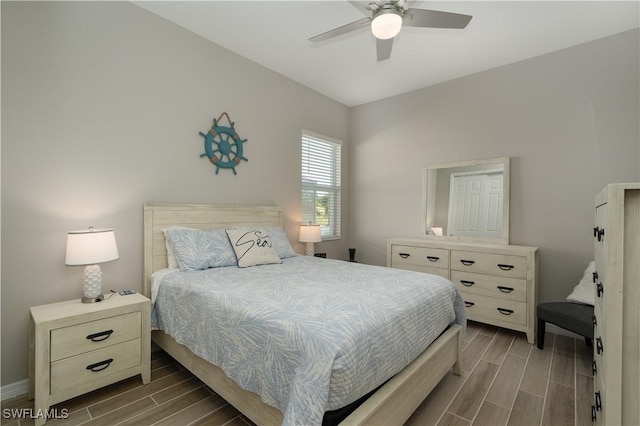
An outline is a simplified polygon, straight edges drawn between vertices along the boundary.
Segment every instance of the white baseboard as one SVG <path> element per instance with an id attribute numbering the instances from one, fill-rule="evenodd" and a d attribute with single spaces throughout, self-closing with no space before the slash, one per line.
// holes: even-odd
<path id="1" fill-rule="evenodd" d="M 0 400 L 4 401 L 11 398 L 28 393 L 29 383 L 28 379 L 24 379 L 24 380 L 3 386 L 0 389 Z"/>

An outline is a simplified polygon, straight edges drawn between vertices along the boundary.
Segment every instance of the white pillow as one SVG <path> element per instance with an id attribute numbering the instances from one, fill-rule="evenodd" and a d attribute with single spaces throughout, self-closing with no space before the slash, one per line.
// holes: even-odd
<path id="1" fill-rule="evenodd" d="M 593 281 L 593 274 L 595 271 L 595 261 L 591 261 L 585 271 L 582 278 L 574 288 L 571 294 L 567 297 L 567 301 L 577 303 L 590 305 L 594 305 L 595 297 L 595 285 Z"/>
<path id="2" fill-rule="evenodd" d="M 283 259 L 295 256 L 297 256 L 289 241 L 284 231 L 281 227 L 273 226 L 275 227 L 233 227 L 232 230 L 259 230 L 263 232 L 263 235 L 270 235 L 272 246 L 280 259 Z"/>
<path id="3" fill-rule="evenodd" d="M 259 229 L 248 230 L 244 229 L 228 229 L 226 231 L 232 247 L 236 254 L 238 267 L 242 268 L 246 267 L 269 264 L 283 263 L 274 249 L 273 249 L 270 235 L 263 230 Z"/>

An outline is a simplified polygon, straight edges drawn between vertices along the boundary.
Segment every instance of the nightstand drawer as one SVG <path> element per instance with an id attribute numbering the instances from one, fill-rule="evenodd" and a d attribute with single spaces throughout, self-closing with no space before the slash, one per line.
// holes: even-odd
<path id="1" fill-rule="evenodd" d="M 392 245 L 392 267 L 397 268 L 419 270 L 412 267 L 416 266 L 422 268 L 430 268 L 449 269 L 449 250 L 433 248 L 410 246 Z"/>
<path id="2" fill-rule="evenodd" d="M 527 278 L 527 260 L 525 256 L 507 255 L 499 254 L 451 250 L 451 269 L 454 270 L 496 275 L 514 278 Z"/>
<path id="3" fill-rule="evenodd" d="M 51 361 L 56 361 L 61 359 L 91 351 L 141 337 L 142 320 L 140 311 L 126 314 L 52 330 L 51 335 Z"/>
<path id="4" fill-rule="evenodd" d="M 468 319 L 482 321 L 483 318 L 488 318 L 502 322 L 526 325 L 526 303 L 507 300 L 467 293 L 463 293 L 462 296 L 465 302 Z"/>
<path id="5" fill-rule="evenodd" d="M 526 280 L 480 274 L 458 271 L 451 271 L 451 280 L 460 290 L 464 292 L 517 301 L 522 302 L 526 302 L 527 297 L 526 290 Z"/>
<path id="6" fill-rule="evenodd" d="M 90 383 L 98 379 L 141 364 L 141 339 L 137 339 L 100 349 L 51 363 L 51 395 L 61 391 Z"/>

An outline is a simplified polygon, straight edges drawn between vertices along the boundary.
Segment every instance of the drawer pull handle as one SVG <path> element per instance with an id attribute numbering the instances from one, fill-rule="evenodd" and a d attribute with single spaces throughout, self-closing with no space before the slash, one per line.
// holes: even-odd
<path id="1" fill-rule="evenodd" d="M 594 285 L 597 281 L 598 277 L 598 272 L 596 271 L 592 273 L 593 281 Z"/>
<path id="2" fill-rule="evenodd" d="M 594 238 L 595 238 L 596 236 L 598 241 L 602 241 L 603 238 L 605 233 L 605 229 L 596 226 L 596 227 L 593 228 Z"/>
<path id="3" fill-rule="evenodd" d="M 460 280 L 460 283 L 465 286 L 469 287 L 474 285 L 475 283 L 474 281 Z"/>
<path id="4" fill-rule="evenodd" d="M 595 375 L 597 374 L 597 364 L 595 360 L 593 360 L 592 363 L 592 374 Z"/>
<path id="5" fill-rule="evenodd" d="M 435 256 L 429 256 L 425 257 L 430 261 L 433 262 L 437 262 L 440 258 Z"/>
<path id="6" fill-rule="evenodd" d="M 87 366 L 86 369 L 91 371 L 94 372 L 98 372 L 103 370 L 107 368 L 114 361 L 113 358 L 109 358 L 109 359 Z"/>
<path id="7" fill-rule="evenodd" d="M 597 290 L 597 296 L 600 297 L 601 297 L 604 291 L 603 285 L 602 283 L 598 283 L 596 286 Z"/>
<path id="8" fill-rule="evenodd" d="M 597 413 L 595 405 L 593 405 L 591 406 L 592 410 L 592 421 L 595 422 L 597 418 Z"/>
<path id="9" fill-rule="evenodd" d="M 86 339 L 96 342 L 103 341 L 110 337 L 110 335 L 115 331 L 111 330 L 101 332 L 97 333 L 86 336 Z"/>
<path id="10" fill-rule="evenodd" d="M 411 255 L 408 253 L 399 253 L 399 256 L 402 258 L 407 258 Z"/>
<path id="11" fill-rule="evenodd" d="M 501 314 L 506 315 L 510 315 L 514 313 L 514 311 L 509 309 L 501 308 L 497 308 L 497 309 Z"/>
<path id="12" fill-rule="evenodd" d="M 513 289 L 515 288 L 501 286 L 497 286 L 497 287 L 501 292 L 505 293 L 509 293 L 515 290 Z"/>
<path id="13" fill-rule="evenodd" d="M 464 302 L 466 307 L 471 307 L 475 305 L 475 303 L 474 302 L 470 302 L 466 301 Z"/>
<path id="14" fill-rule="evenodd" d="M 596 340 L 596 350 L 598 355 L 602 354 L 604 349 L 603 346 L 602 339 L 601 337 L 597 337 Z"/>
<path id="15" fill-rule="evenodd" d="M 476 262 L 472 260 L 467 260 L 461 259 L 460 261 L 463 265 L 468 266 L 470 266 L 474 264 Z"/>
<path id="16" fill-rule="evenodd" d="M 595 315 L 594 314 L 592 318 L 593 326 L 596 327 L 597 327 L 597 319 Z"/>
<path id="17" fill-rule="evenodd" d="M 596 411 L 600 411 L 602 408 L 601 398 L 601 394 L 598 390 L 595 394 L 595 405 Z"/>
<path id="18" fill-rule="evenodd" d="M 509 271 L 515 267 L 513 265 L 503 264 L 497 264 L 498 268 L 500 268 L 502 270 Z"/>

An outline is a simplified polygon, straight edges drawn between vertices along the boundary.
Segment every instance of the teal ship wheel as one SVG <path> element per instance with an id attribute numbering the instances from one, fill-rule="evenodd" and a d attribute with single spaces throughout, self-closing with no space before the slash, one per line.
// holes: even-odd
<path id="1" fill-rule="evenodd" d="M 226 112 L 220 116 L 218 120 L 215 119 L 212 128 L 205 134 L 201 132 L 198 133 L 205 138 L 204 143 L 205 153 L 201 154 L 200 157 L 207 156 L 211 162 L 216 166 L 216 174 L 219 173 L 220 168 L 231 168 L 235 176 L 236 173 L 235 167 L 243 160 L 248 161 L 243 154 L 243 143 L 247 141 L 246 139 L 241 139 L 235 130 L 234 123 L 230 121 L 229 117 Z M 220 126 L 218 121 L 225 114 L 230 123 L 230 127 Z"/>

